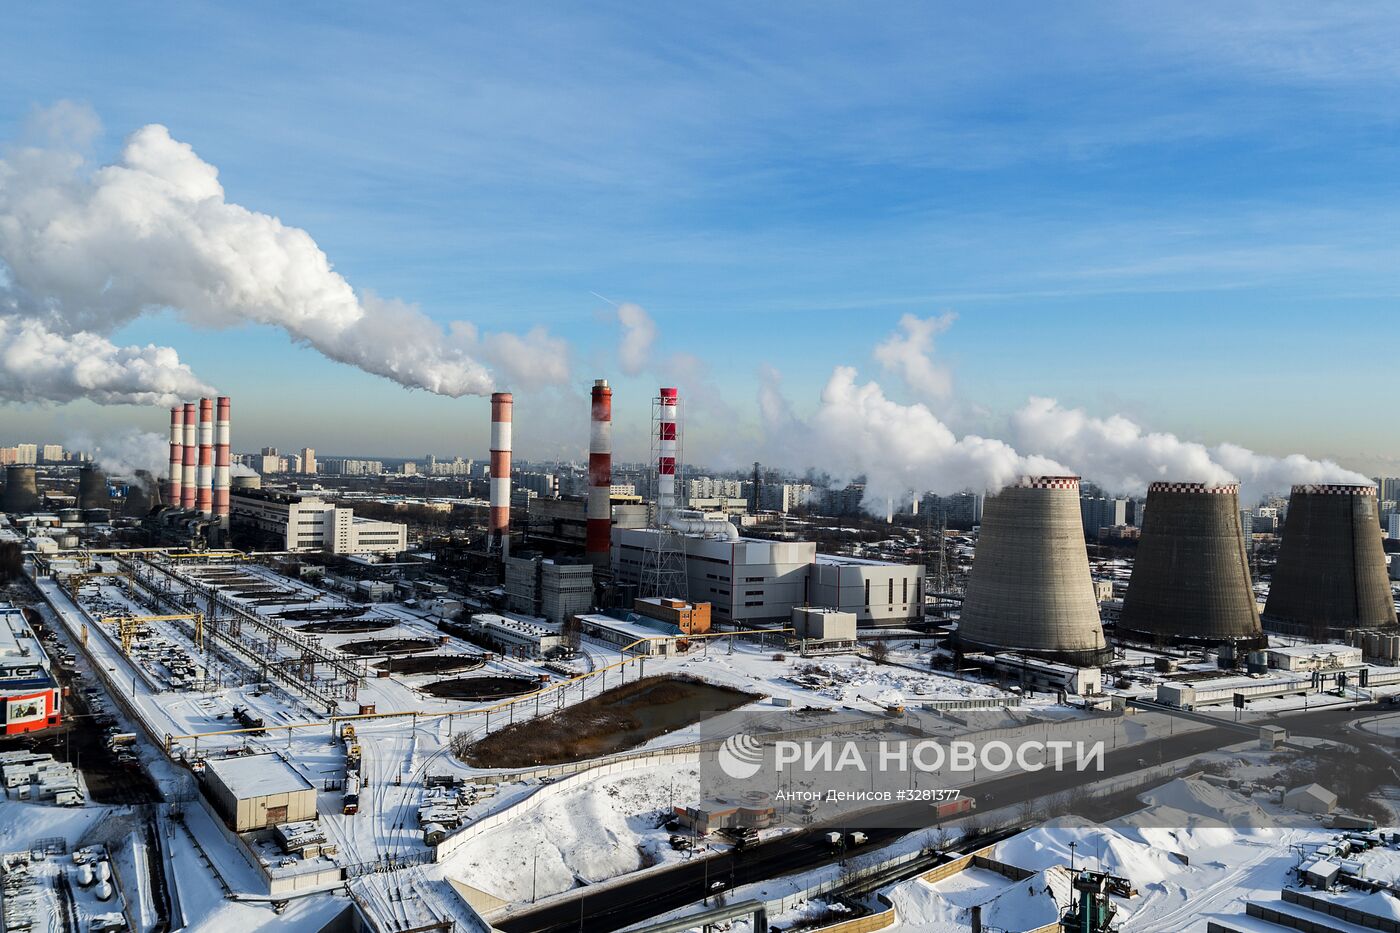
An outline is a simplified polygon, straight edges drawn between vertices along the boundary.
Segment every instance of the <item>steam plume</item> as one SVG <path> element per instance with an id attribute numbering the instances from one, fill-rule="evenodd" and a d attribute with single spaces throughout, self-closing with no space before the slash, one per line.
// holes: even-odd
<path id="1" fill-rule="evenodd" d="M 51 340 L 49 377 L 30 393 L 60 401 L 87 393 L 87 383 L 98 382 L 97 401 L 167 401 L 175 394 L 193 394 L 193 378 L 185 368 L 186 385 L 175 386 L 168 371 L 180 367 L 173 349 L 102 347 L 104 337 L 146 312 L 172 307 L 192 326 L 224 327 L 248 323 L 273 325 L 328 357 L 407 386 L 449 396 L 490 393 L 497 381 L 483 359 L 523 382 L 557 381 L 567 375 L 566 348 L 539 329 L 522 338 L 507 334 L 480 335 L 473 325 L 457 321 L 445 329 L 412 305 L 353 290 L 307 232 L 226 200 L 216 169 L 159 125 L 147 125 L 129 136 L 116 162 L 90 171 L 76 145 L 16 149 L 0 162 L 0 314 L 11 319 L 1 335 L 8 350 L 22 323 L 83 346 L 96 342 L 106 355 L 80 370 Z M 6 353 L 4 381 L 15 382 L 29 355 Z M 116 376 L 97 376 L 90 369 L 115 368 Z M 527 342 L 540 352 L 522 352 Z"/>

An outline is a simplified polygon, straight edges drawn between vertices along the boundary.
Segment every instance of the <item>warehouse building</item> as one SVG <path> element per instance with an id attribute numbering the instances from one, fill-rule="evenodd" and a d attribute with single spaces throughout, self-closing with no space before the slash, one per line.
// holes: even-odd
<path id="1" fill-rule="evenodd" d="M 1157 690 L 1157 702 L 1185 710 L 1190 710 L 1207 706 L 1233 703 L 1237 693 L 1247 701 L 1291 695 L 1305 695 L 1311 691 L 1312 678 L 1279 677 L 1268 679 L 1256 679 L 1248 677 L 1235 677 L 1219 678 L 1190 683 L 1175 682 L 1159 684 Z"/>
<path id="2" fill-rule="evenodd" d="M 395 555 L 407 549 L 407 525 L 355 517 L 352 508 L 339 507 L 317 497 L 275 493 L 257 489 L 235 491 L 231 496 L 231 523 L 234 535 L 241 540 L 254 538 L 266 540 L 281 550 L 304 552 L 320 551 L 335 554 L 378 554 Z"/>
<path id="3" fill-rule="evenodd" d="M 255 755 L 208 760 L 205 765 L 204 786 L 208 797 L 233 830 L 240 833 L 267 828 L 291 821 L 312 820 L 317 817 L 316 789 L 283 758 L 275 754 L 268 753 Z"/>
<path id="4" fill-rule="evenodd" d="M 742 626 L 788 626 L 793 608 L 815 606 L 853 612 L 862 626 L 902 626 L 923 617 L 923 570 L 919 566 L 818 554 L 814 542 L 785 542 L 688 534 L 679 537 L 684 546 L 690 599 L 711 602 L 714 621 Z M 655 529 L 613 529 L 612 563 L 615 575 L 620 583 L 639 585 L 649 551 L 655 551 Z"/>
<path id="5" fill-rule="evenodd" d="M 855 613 L 832 609 L 809 607 L 796 607 L 791 612 L 791 626 L 794 630 L 794 638 L 802 643 L 805 650 L 847 650 L 855 647 L 857 640 L 857 619 Z"/>
<path id="6" fill-rule="evenodd" d="M 577 620 L 583 634 L 593 639 L 618 648 L 626 648 L 629 654 L 637 655 L 669 657 L 677 653 L 683 635 L 676 626 L 633 613 L 624 620 L 605 613 L 577 615 Z"/>
<path id="7" fill-rule="evenodd" d="M 1305 672 L 1357 668 L 1363 665 L 1363 652 L 1361 648 L 1335 644 L 1319 644 L 1272 648 L 1267 651 L 1269 668 L 1293 672 Z"/>

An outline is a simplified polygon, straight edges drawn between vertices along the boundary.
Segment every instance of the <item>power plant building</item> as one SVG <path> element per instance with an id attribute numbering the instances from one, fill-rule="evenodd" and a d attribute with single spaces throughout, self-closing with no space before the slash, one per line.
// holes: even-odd
<path id="1" fill-rule="evenodd" d="M 1345 634 L 1352 629 L 1388 629 L 1396 627 L 1396 611 L 1385 561 L 1375 487 L 1367 485 L 1294 485 L 1290 499 L 1280 549 L 1263 617 L 1266 630 L 1324 640 L 1345 640 Z"/>
<path id="2" fill-rule="evenodd" d="M 1145 522 L 1118 625 L 1119 631 L 1161 643 L 1180 641 L 1203 643 L 1239 642 L 1261 647 L 1264 640 L 1252 585 L 1239 508 L 1237 484 L 1210 486 L 1199 483 L 1156 482 L 1149 485 Z"/>
<path id="3" fill-rule="evenodd" d="M 260 536 L 273 542 L 278 549 L 289 551 L 320 551 L 333 554 L 397 554 L 407 549 L 407 525 L 356 517 L 350 508 L 339 507 L 316 497 L 280 494 L 254 489 L 241 489 L 231 494 L 232 527 L 247 537 Z"/>
<path id="4" fill-rule="evenodd" d="M 3 734 L 12 735 L 38 731 L 58 725 L 61 720 L 60 688 L 52 673 L 51 663 L 38 636 L 25 618 L 22 610 L 12 606 L 0 606 L 0 716 L 3 720 Z"/>
<path id="5" fill-rule="evenodd" d="M 851 611 L 863 626 L 903 626 L 923 617 L 923 567 L 818 554 L 815 542 L 781 542 L 714 534 L 687 533 L 676 536 L 684 549 L 690 599 L 712 603 L 715 620 L 740 625 L 789 625 L 793 608 L 812 606 Z M 656 529 L 613 529 L 613 571 L 619 583 L 640 584 L 648 552 L 656 550 Z"/>
<path id="6" fill-rule="evenodd" d="M 1018 652 L 1075 664 L 1092 665 L 1100 663 L 1108 653 L 1090 572 L 1079 504 L 1079 478 L 1070 476 L 1030 477 L 987 498 L 958 631 L 958 642 L 963 651 Z"/>

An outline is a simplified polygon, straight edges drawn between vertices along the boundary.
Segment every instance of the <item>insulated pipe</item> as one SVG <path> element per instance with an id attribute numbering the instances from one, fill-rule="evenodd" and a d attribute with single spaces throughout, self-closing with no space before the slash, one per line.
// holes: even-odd
<path id="1" fill-rule="evenodd" d="M 508 542 L 510 519 L 510 477 L 512 441 L 511 437 L 513 396 L 507 392 L 498 392 L 491 395 L 490 502 L 490 540 L 504 552 L 508 549 Z"/>
<path id="2" fill-rule="evenodd" d="M 675 484 L 677 444 L 677 423 L 678 389 L 664 387 L 659 389 L 658 448 L 658 523 L 664 526 L 676 505 Z"/>
<path id="3" fill-rule="evenodd" d="M 230 416 L 231 402 L 229 397 L 218 397 L 216 410 L 213 491 L 213 512 L 216 517 L 226 519 L 230 512 L 231 462 L 230 447 Z"/>
<path id="4" fill-rule="evenodd" d="M 606 564 L 610 558 L 611 507 L 612 391 L 606 379 L 597 379 L 592 389 L 590 446 L 589 457 L 589 492 L 587 506 L 586 554 L 597 564 Z"/>
<path id="5" fill-rule="evenodd" d="M 213 461 L 213 404 L 211 399 L 205 398 L 199 401 L 197 491 L 196 508 L 199 513 L 206 516 L 212 515 L 213 498 L 212 493 Z"/>
<path id="6" fill-rule="evenodd" d="M 193 510 L 196 505 L 196 498 L 198 451 L 198 411 L 195 403 L 185 403 L 184 408 L 184 422 L 183 426 L 184 438 L 182 480 L 180 506 L 187 510 Z"/>
<path id="7" fill-rule="evenodd" d="M 178 507 L 181 503 L 182 491 L 182 476 L 184 456 L 184 437 L 183 433 L 184 415 L 183 405 L 170 408 L 169 462 L 169 474 L 166 499 L 171 505 Z"/>
<path id="8" fill-rule="evenodd" d="M 669 527 L 683 534 L 709 536 L 721 536 L 730 542 L 740 540 L 740 535 L 735 525 L 723 516 L 707 514 L 698 510 L 685 509 L 673 511 L 667 523 Z"/>

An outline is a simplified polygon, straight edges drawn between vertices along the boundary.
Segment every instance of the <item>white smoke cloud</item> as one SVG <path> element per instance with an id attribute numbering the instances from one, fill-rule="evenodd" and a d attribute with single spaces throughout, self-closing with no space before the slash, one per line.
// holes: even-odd
<path id="1" fill-rule="evenodd" d="M 213 393 L 178 357 L 176 350 L 152 345 L 119 347 L 103 336 L 86 332 L 68 334 L 52 332 L 37 321 L 0 315 L 0 400 L 14 402 L 66 402 L 84 398 L 102 404 L 171 405 L 184 398 Z"/>
<path id="2" fill-rule="evenodd" d="M 107 335 L 143 314 L 169 307 L 194 326 L 225 327 L 248 323 L 272 325 L 330 358 L 405 385 L 448 396 L 490 393 L 499 381 L 486 364 L 497 365 L 504 380 L 535 384 L 567 378 L 567 348 L 538 329 L 522 338 L 507 334 L 479 335 L 474 326 L 458 321 L 445 329 L 411 304 L 353 290 L 307 232 L 226 200 L 216 169 L 159 125 L 147 125 L 130 135 L 115 163 L 90 171 L 76 144 L 16 149 L 0 162 L 0 314 L 40 322 L 50 332 L 78 340 Z"/>
<path id="3" fill-rule="evenodd" d="M 956 314 L 950 312 L 935 317 L 921 318 L 911 314 L 902 315 L 898 330 L 875 348 L 874 357 L 888 371 L 897 374 L 910 389 L 920 396 L 942 399 L 952 394 L 952 376 L 949 369 L 933 360 L 934 338 L 948 329 L 956 319 Z"/>
<path id="4" fill-rule="evenodd" d="M 1238 481 L 1251 492 L 1285 491 L 1295 483 L 1371 483 L 1367 478 L 1328 460 L 1319 461 L 1297 454 L 1280 458 L 1263 455 L 1231 443 L 1212 447 L 1182 439 L 1170 433 L 1148 432 L 1127 418 L 1117 415 L 1106 418 L 1092 417 L 1082 410 L 1065 408 L 1050 398 L 1034 397 L 1011 417 L 1013 437 L 1018 445 L 1064 461 L 1077 472 L 1115 493 L 1141 494 L 1152 481 L 1198 482 L 1216 486 Z"/>
<path id="5" fill-rule="evenodd" d="M 781 462 L 820 466 L 847 480 L 863 474 L 866 478 L 865 506 L 882 513 L 887 502 L 903 503 L 924 492 L 951 493 L 967 489 L 995 492 L 1027 475 L 1054 475 L 1068 472 L 1060 463 L 1040 456 L 1023 456 L 1003 441 L 972 435 L 958 436 L 921 403 L 906 405 L 890 400 L 877 382 L 859 383 L 854 367 L 837 367 L 823 390 L 817 412 L 810 418 L 800 418 L 783 396 L 774 370 L 766 371 L 760 393 L 760 408 L 773 454 Z"/>
<path id="6" fill-rule="evenodd" d="M 623 303 L 617 307 L 617 319 L 622 328 L 622 336 L 618 349 L 619 364 L 625 375 L 637 376 L 653 363 L 653 346 L 657 336 L 657 329 L 654 321 L 641 306 L 630 303 Z"/>
<path id="7" fill-rule="evenodd" d="M 86 450 L 92 454 L 94 463 L 110 477 L 134 478 L 137 470 L 144 470 L 154 477 L 168 476 L 169 444 L 168 437 L 131 428 L 121 431 L 106 432 L 99 434 L 75 434 L 65 439 L 65 446 L 71 450 Z"/>

